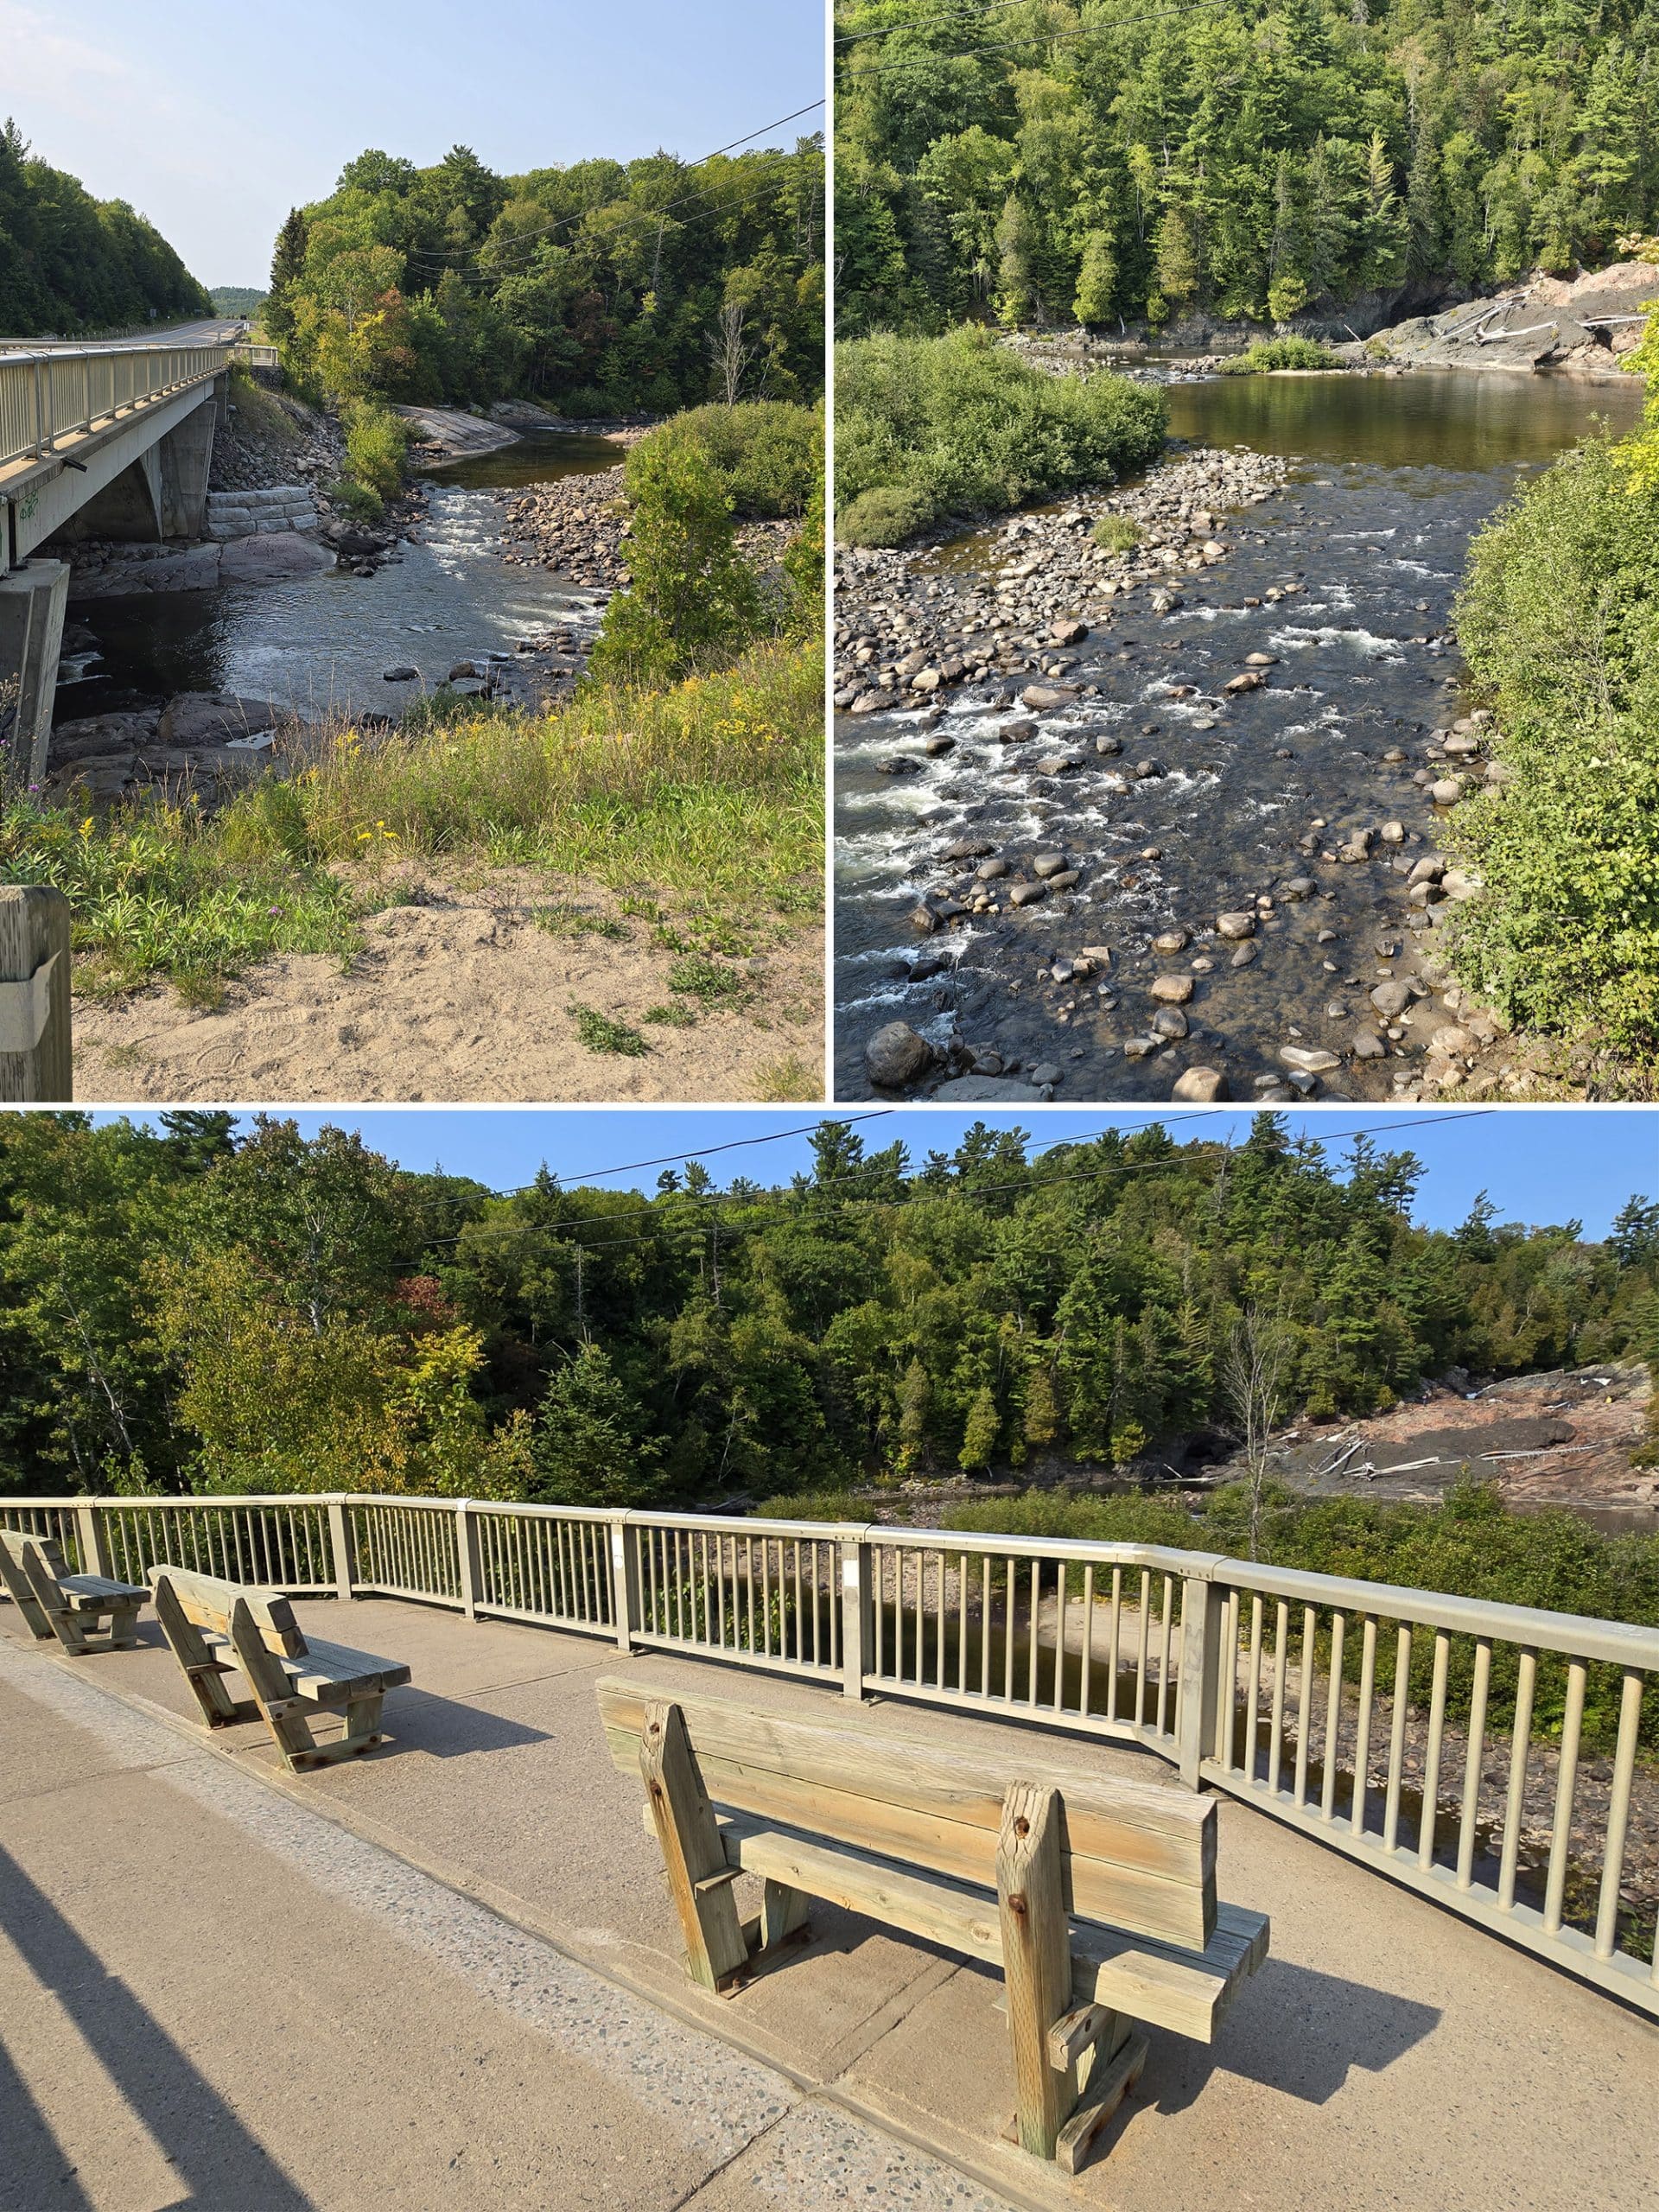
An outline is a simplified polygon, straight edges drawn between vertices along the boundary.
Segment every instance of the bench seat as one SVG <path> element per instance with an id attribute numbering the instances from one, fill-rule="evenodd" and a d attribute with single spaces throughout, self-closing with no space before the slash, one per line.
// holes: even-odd
<path id="1" fill-rule="evenodd" d="M 130 1649 L 137 1643 L 137 1614 L 149 1595 L 147 1588 L 97 1574 L 68 1573 L 57 1540 L 11 1530 L 0 1530 L 0 1580 L 35 1637 L 45 1641 L 55 1637 L 70 1656 L 85 1656 L 97 1649 Z M 105 1643 L 96 1647 L 88 1638 L 106 1619 L 109 1624 Z"/>
<path id="2" fill-rule="evenodd" d="M 293 1694 L 327 1707 L 410 1684 L 412 1678 L 410 1667 L 341 1645 L 308 1639 L 304 1654 L 272 1653 L 270 1657 L 287 1676 Z M 204 1628 L 199 1633 L 210 1650 L 226 1653 L 229 1665 L 237 1664 L 234 1645 L 229 1633 Z"/>

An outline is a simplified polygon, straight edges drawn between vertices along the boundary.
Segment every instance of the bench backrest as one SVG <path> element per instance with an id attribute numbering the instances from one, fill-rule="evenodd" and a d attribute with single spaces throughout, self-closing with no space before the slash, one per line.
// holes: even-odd
<path id="1" fill-rule="evenodd" d="M 1206 1948 L 1217 1926 L 1215 1803 L 1159 1786 L 1102 1778 L 1064 1768 L 1040 1751 L 966 1753 L 869 1731 L 794 1722 L 722 1701 L 607 1676 L 595 1685 L 601 1714 L 616 1766 L 638 1778 L 645 1706 L 661 1700 L 680 1707 L 706 1793 L 715 1806 L 767 1820 L 993 1890 L 1005 1791 L 1014 1783 L 1040 1783 L 1058 1788 L 1064 1798 L 1070 1886 L 1067 1904 L 1075 1917 L 1196 1950 Z"/>
<path id="2" fill-rule="evenodd" d="M 245 1602 L 262 1641 L 269 1650 L 287 1656 L 304 1656 L 308 1647 L 288 1598 L 281 1592 L 240 1584 L 162 1562 L 150 1566 L 148 1578 L 153 1592 L 161 1580 L 166 1580 L 186 1618 L 199 1627 L 229 1635 L 232 1612 L 238 1600 Z"/>
<path id="3" fill-rule="evenodd" d="M 25 1568 L 25 1549 L 32 1547 L 50 1580 L 60 1584 L 67 1571 L 60 1543 L 53 1537 L 14 1530 L 0 1530 L 0 1575 L 12 1600 L 21 1605 L 36 1594 L 30 1586 Z"/>

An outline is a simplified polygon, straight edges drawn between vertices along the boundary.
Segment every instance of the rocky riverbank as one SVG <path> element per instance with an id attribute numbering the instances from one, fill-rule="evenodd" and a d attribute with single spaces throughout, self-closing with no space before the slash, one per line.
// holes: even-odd
<path id="1" fill-rule="evenodd" d="M 541 567 L 576 585 L 609 592 L 626 588 L 632 579 L 627 555 L 632 529 L 624 488 L 624 465 L 595 474 L 571 476 L 494 494 L 503 505 L 503 558 L 512 565 Z M 736 541 L 747 558 L 764 575 L 773 568 L 798 525 L 790 521 L 751 521 L 739 524 Z M 627 435 L 605 428 L 603 435 L 622 439 Z M 595 426 L 582 425 L 582 429 L 597 435 Z"/>
<path id="2" fill-rule="evenodd" d="M 839 555 L 836 662 L 843 836 L 873 810 L 893 829 L 881 876 L 895 905 L 840 955 L 866 1016 L 859 1031 L 842 1022 L 842 1096 L 884 1093 L 1020 1103 L 1065 1094 L 1183 1099 L 1580 1096 L 1597 1080 L 1592 1058 L 1511 1035 L 1452 980 L 1446 925 L 1480 887 L 1442 849 L 1443 825 L 1468 792 L 1503 780 L 1489 715 L 1457 712 L 1458 675 L 1431 676 L 1452 644 L 1444 628 L 1380 636 L 1356 619 L 1350 586 L 1331 583 L 1318 518 L 1286 483 L 1291 464 L 1261 454 L 1182 452 L 1139 486 L 1014 518 L 965 546 Z M 1399 605 L 1386 629 L 1434 612 L 1418 580 L 1451 577 L 1414 545 L 1389 559 L 1388 524 L 1369 548 Z M 1387 711 L 1378 671 L 1417 669 L 1440 706 L 1433 723 Z"/>

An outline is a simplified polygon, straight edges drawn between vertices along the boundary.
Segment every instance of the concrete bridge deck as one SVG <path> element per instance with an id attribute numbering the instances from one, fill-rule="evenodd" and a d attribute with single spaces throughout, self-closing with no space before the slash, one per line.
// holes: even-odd
<path id="1" fill-rule="evenodd" d="M 1659 2028 L 1239 1803 L 1220 1805 L 1221 1894 L 1273 1916 L 1272 1953 L 1208 2050 L 1154 2031 L 1147 2072 L 1098 2163 L 1072 2183 L 999 2139 L 1012 2102 L 996 1976 L 841 1912 L 814 1906 L 813 1941 L 728 2001 L 691 1989 L 637 1788 L 612 1769 L 594 1716 L 593 1678 L 615 1669 L 775 1709 L 966 1746 L 1025 1747 L 1038 1774 L 1052 1738 L 1004 1724 L 892 1702 L 855 1712 L 819 1689 L 652 1654 L 625 1660 L 607 1643 L 386 1601 L 300 1605 L 307 1628 L 411 1663 L 415 1685 L 387 1700 L 393 1745 L 365 1760 L 290 1780 L 257 1724 L 207 1738 L 152 1623 L 139 1650 L 71 1662 L 23 1641 L 10 1608 L 0 1614 L 0 2209 L 40 2212 L 159 2212 L 173 2208 L 696 2206 L 707 2212 L 851 2203 L 921 2208 L 1247 2206 L 1529 2212 L 1635 2212 L 1659 2198 Z M 1068 1739 L 1066 1762 L 1163 1782 L 1168 1770 L 1134 1752 Z"/>

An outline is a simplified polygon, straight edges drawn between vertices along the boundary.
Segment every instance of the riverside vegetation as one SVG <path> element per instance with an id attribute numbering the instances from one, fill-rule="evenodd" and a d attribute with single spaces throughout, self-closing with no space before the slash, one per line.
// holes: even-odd
<path id="1" fill-rule="evenodd" d="M 1627 365 L 1647 380 L 1645 426 L 1631 439 L 1592 435 L 1530 484 L 1475 543 L 1458 613 L 1459 636 L 1473 676 L 1488 696 L 1498 729 L 1492 746 L 1503 780 L 1458 808 L 1452 841 L 1484 884 L 1455 936 L 1453 958 L 1464 979 L 1511 1020 L 1611 1048 L 1626 1087 L 1648 1093 L 1659 1080 L 1659 308 Z"/>
<path id="2" fill-rule="evenodd" d="M 392 731 L 346 726 L 284 735 L 276 770 L 213 810 L 191 793 L 92 815 L 15 791 L 0 811 L 0 880 L 55 884 L 72 898 L 79 988 L 109 991 L 167 976 L 198 1002 L 213 1004 L 227 977 L 274 952 L 353 951 L 359 917 L 412 895 L 408 864 L 426 858 L 583 875 L 647 903 L 658 927 L 705 957 L 738 954 L 819 906 L 822 803 L 821 497 L 801 467 L 797 438 L 788 468 L 769 467 L 752 449 L 738 409 L 716 448 L 677 425 L 644 441 L 632 455 L 632 587 L 612 598 L 588 677 L 568 708 L 536 719 L 441 688 Z M 735 552 L 728 480 L 735 453 L 776 508 L 802 516 L 780 564 L 762 577 Z M 776 425 L 767 416 L 759 447 L 777 448 Z"/>
<path id="3" fill-rule="evenodd" d="M 1607 259 L 1621 232 L 1650 228 L 1659 190 L 1652 0 L 1618 0 L 1596 9 L 1551 0 L 1230 0 L 1215 7 L 1123 11 L 1086 0 L 1020 0 L 982 22 L 936 10 L 920 17 L 893 0 L 842 0 L 837 108 L 838 313 L 848 335 L 887 327 L 939 329 L 966 316 L 1161 327 L 1196 315 L 1278 321 L 1356 300 L 1507 283 L 1535 265 L 1554 274 Z"/>

